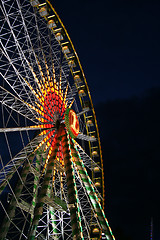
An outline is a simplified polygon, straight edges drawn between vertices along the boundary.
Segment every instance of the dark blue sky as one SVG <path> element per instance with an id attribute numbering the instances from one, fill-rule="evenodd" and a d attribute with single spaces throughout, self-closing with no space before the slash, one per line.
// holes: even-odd
<path id="1" fill-rule="evenodd" d="M 153 217 L 154 229 L 153 240 L 159 240 L 160 236 L 160 211 L 159 204 L 160 200 L 158 196 L 160 179 L 158 170 L 160 166 L 159 162 L 160 132 L 159 122 L 160 88 L 159 72 L 160 68 L 160 1 L 150 0 L 146 1 L 138 0 L 93 0 L 69 1 L 61 0 L 52 2 L 64 24 L 71 38 L 76 49 L 83 67 L 91 93 L 92 99 L 95 106 L 99 125 L 102 147 L 104 163 L 106 192 L 106 214 L 117 240 L 135 240 L 150 239 L 150 225 L 151 217 Z"/>
<path id="2" fill-rule="evenodd" d="M 94 1 L 96 0 L 66 1 L 63 0 L 59 1 L 54 1 L 53 4 L 65 25 L 74 44 L 79 56 L 86 75 L 93 99 L 93 103 L 120 98 L 127 98 L 134 95 L 141 95 L 143 91 L 153 86 L 160 86 L 159 75 L 160 53 L 160 35 L 159 31 L 160 27 L 160 20 L 159 16 L 160 10 L 160 2 L 153 0 L 148 1 L 134 0 L 127 1 L 123 0 L 104 0 Z"/>
<path id="3" fill-rule="evenodd" d="M 126 239 L 135 240 L 149 239 L 151 217 L 153 217 L 154 227 L 154 240 L 159 240 L 160 236 L 160 200 L 159 189 L 160 177 L 159 173 L 160 165 L 159 159 L 160 139 L 160 115 L 158 111 L 160 103 L 160 88 L 150 90 L 143 98 L 137 97 L 126 99 L 107 101 L 109 102 L 98 104 L 96 107 L 96 112 L 99 125 L 103 154 L 104 168 L 105 176 L 106 202 L 105 200 L 106 214 L 112 227 L 117 239 L 121 240 Z"/>

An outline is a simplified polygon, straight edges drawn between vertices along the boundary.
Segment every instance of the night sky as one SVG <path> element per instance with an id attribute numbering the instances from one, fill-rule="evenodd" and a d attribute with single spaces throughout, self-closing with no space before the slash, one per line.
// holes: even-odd
<path id="1" fill-rule="evenodd" d="M 159 78 L 160 62 L 160 1 L 150 0 L 151 1 L 123 0 L 103 0 L 95 1 L 88 0 L 74 1 L 56 0 L 52 3 L 66 27 L 76 49 L 83 67 L 91 93 L 92 99 L 94 104 L 99 125 L 102 146 L 104 165 L 106 194 L 105 211 L 110 224 L 117 239 L 139 240 L 146 239 L 150 239 L 150 228 L 151 216 L 153 219 L 153 240 L 160 240 L 160 198 L 159 189 L 160 177 L 159 173 L 160 165 L 160 116 L 159 111 L 160 107 L 160 82 Z"/>
<path id="2" fill-rule="evenodd" d="M 117 240 L 150 240 L 150 228 L 151 218 L 153 218 L 153 240 L 160 240 L 160 155 L 160 82 L 159 78 L 160 72 L 160 1 L 152 0 L 84 0 L 51 0 L 53 5 L 65 26 L 71 38 L 80 59 L 89 87 L 95 109 L 99 127 L 101 140 L 104 165 L 105 179 L 105 190 L 106 194 L 105 203 L 105 212 L 110 225 Z"/>

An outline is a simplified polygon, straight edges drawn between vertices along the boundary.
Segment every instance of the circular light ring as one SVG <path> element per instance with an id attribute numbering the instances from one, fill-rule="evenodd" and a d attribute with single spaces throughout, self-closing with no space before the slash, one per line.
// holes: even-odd
<path id="1" fill-rule="evenodd" d="M 70 108 L 67 108 L 65 114 L 65 124 L 67 129 L 69 133 L 72 138 L 76 138 L 78 136 L 79 132 L 79 123 L 78 118 L 74 110 Z"/>

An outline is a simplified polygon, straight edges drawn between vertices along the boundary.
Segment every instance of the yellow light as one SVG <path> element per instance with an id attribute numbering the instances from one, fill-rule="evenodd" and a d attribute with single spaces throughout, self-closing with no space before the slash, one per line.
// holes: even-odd
<path id="1" fill-rule="evenodd" d="M 93 230 L 93 233 L 97 233 L 96 234 L 100 232 L 99 228 L 95 227 Z"/>
<path id="2" fill-rule="evenodd" d="M 96 166 L 94 169 L 94 172 L 99 172 L 100 171 L 99 167 Z"/>

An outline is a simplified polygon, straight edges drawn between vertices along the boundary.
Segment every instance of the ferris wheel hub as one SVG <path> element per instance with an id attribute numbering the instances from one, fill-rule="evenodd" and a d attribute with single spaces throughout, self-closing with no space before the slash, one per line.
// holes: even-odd
<path id="1" fill-rule="evenodd" d="M 78 117 L 73 109 L 69 108 L 67 108 L 65 114 L 65 124 L 67 129 L 69 133 L 72 138 L 76 138 L 78 136 L 79 132 L 79 122 Z"/>
<path id="2" fill-rule="evenodd" d="M 59 119 L 58 118 L 55 124 L 57 131 L 59 128 L 61 123 Z"/>

